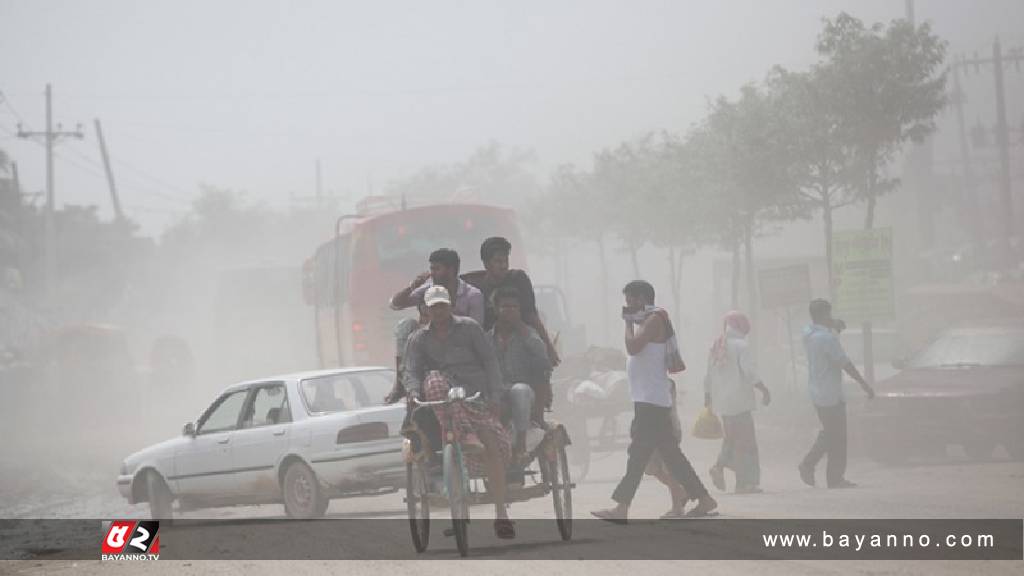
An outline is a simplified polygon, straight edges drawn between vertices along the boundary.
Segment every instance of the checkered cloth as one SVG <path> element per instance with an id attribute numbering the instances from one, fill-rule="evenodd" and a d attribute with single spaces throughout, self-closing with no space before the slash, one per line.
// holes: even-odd
<path id="1" fill-rule="evenodd" d="M 447 411 L 452 409 L 453 432 L 460 441 L 465 433 L 475 433 L 479 438 L 481 430 L 491 430 L 498 441 L 499 452 L 504 463 L 509 461 L 511 452 L 511 436 L 502 425 L 498 416 L 492 408 L 486 404 L 475 402 L 463 402 L 450 405 L 433 407 L 437 418 L 441 425 L 442 438 L 446 437 Z M 423 385 L 425 401 L 435 401 L 447 398 L 450 385 L 444 374 L 438 371 L 430 371 L 426 377 Z M 483 454 L 468 455 L 465 459 L 468 472 L 473 477 L 480 477 L 486 475 L 486 462 Z"/>

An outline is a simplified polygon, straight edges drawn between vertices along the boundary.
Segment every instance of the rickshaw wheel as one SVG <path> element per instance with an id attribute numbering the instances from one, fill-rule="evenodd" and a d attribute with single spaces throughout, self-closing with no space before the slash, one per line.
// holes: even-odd
<path id="1" fill-rule="evenodd" d="M 406 467 L 407 477 L 406 500 L 411 535 L 414 547 L 418 554 L 423 552 L 428 548 L 430 529 L 429 490 L 429 481 L 424 461 L 408 462 Z"/>
<path id="2" fill-rule="evenodd" d="M 562 424 L 572 431 L 572 437 L 577 439 L 568 452 L 570 459 L 570 463 L 575 470 L 575 478 L 581 483 L 588 474 L 592 456 L 592 448 L 588 428 L 586 411 L 585 407 L 578 407 L 570 414 L 568 422 Z"/>
<path id="3" fill-rule="evenodd" d="M 547 477 L 551 490 L 556 521 L 562 540 L 567 541 L 572 538 L 572 484 L 565 444 L 564 431 L 560 429 L 549 441 L 553 443 L 552 449 L 544 452 L 545 466 L 547 470 Z"/>
<path id="4" fill-rule="evenodd" d="M 443 462 L 445 474 L 445 482 L 451 513 L 453 531 L 460 556 L 464 557 L 468 555 L 468 527 L 469 517 L 468 494 L 468 474 L 462 456 L 462 452 L 456 444 L 448 443 L 444 445 L 443 456 Z"/>

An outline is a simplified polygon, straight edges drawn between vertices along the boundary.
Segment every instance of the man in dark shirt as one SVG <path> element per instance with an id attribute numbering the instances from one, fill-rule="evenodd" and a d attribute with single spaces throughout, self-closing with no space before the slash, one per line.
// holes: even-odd
<path id="1" fill-rule="evenodd" d="M 502 287 L 495 291 L 493 299 L 498 312 L 498 318 L 493 329 L 487 334 L 496 352 L 503 380 L 503 395 L 506 412 L 509 416 L 515 430 L 514 460 L 520 459 L 524 451 L 526 436 L 531 419 L 541 423 L 542 409 L 551 403 L 550 380 L 551 368 L 544 343 L 535 330 L 522 321 L 520 295 L 514 288 Z"/>
<path id="2" fill-rule="evenodd" d="M 560 363 L 559 357 L 542 321 L 536 305 L 536 298 L 531 280 L 524 270 L 509 269 L 509 257 L 511 250 L 511 243 L 503 237 L 490 237 L 481 244 L 480 255 L 485 269 L 462 274 L 462 279 L 482 292 L 485 305 L 483 326 L 485 331 L 493 328 L 498 315 L 492 299 L 495 290 L 504 286 L 515 288 L 520 296 L 522 319 L 526 324 L 535 329 L 546 345 L 548 355 L 553 367 Z"/>
<path id="3" fill-rule="evenodd" d="M 395 329 L 396 345 L 396 379 L 392 389 L 383 401 L 387 404 L 393 404 L 406 395 L 403 380 L 404 365 L 403 360 L 408 341 L 414 332 L 428 323 L 429 319 L 426 306 L 421 302 L 417 307 L 419 314 L 417 318 L 405 318 L 399 322 Z"/>
<path id="4" fill-rule="evenodd" d="M 509 450 L 509 437 L 497 417 L 503 389 L 498 360 L 485 334 L 477 322 L 471 318 L 453 315 L 450 297 L 446 288 L 435 284 L 424 291 L 424 302 L 428 309 L 429 323 L 415 332 L 409 339 L 405 353 L 404 381 L 410 406 L 419 397 L 434 401 L 446 398 L 451 387 L 463 387 L 467 397 L 480 392 L 484 405 L 468 402 L 436 407 L 440 421 L 447 427 L 449 409 L 453 429 L 445 432 L 457 435 L 466 454 L 485 452 L 488 486 L 495 503 L 495 531 L 499 538 L 514 538 L 514 530 L 505 505 L 506 475 L 505 464 Z"/>

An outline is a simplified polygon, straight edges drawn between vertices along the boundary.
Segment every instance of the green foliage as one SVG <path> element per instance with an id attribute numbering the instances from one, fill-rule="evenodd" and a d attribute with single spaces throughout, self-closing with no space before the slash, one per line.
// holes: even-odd
<path id="1" fill-rule="evenodd" d="M 730 249 L 782 222 L 809 217 L 813 211 L 822 209 L 830 226 L 832 210 L 851 204 L 868 201 L 868 222 L 872 221 L 875 197 L 895 188 L 899 181 L 885 178 L 885 170 L 908 141 L 920 141 L 935 128 L 935 117 L 945 104 L 944 42 L 933 34 L 927 24 L 915 27 L 904 21 L 868 26 L 845 12 L 826 22 L 815 47 L 821 59 L 805 72 L 791 72 L 776 66 L 762 83 L 745 85 L 736 99 L 720 97 L 711 102 L 707 115 L 682 137 L 665 134 L 649 136 L 597 152 L 590 172 L 563 167 L 552 174 L 548 198 L 540 204 L 553 214 L 549 218 L 532 220 L 535 225 L 550 224 L 549 234 L 590 239 L 607 232 L 616 235 L 629 250 L 651 242 L 662 247 L 685 248 L 714 243 Z"/>
<path id="2" fill-rule="evenodd" d="M 521 207 L 539 192 L 540 187 L 531 169 L 535 156 L 530 152 L 504 148 L 495 141 L 476 149 L 471 156 L 464 161 L 450 165 L 432 166 L 425 168 L 408 178 L 391 183 L 386 189 L 389 195 L 429 201 L 471 200 L 491 204 Z"/>
<path id="3" fill-rule="evenodd" d="M 877 24 L 867 27 L 859 20 L 845 13 L 827 21 L 816 47 L 821 58 L 812 76 L 829 99 L 839 125 L 840 140 L 848 147 L 850 161 L 847 181 L 856 181 L 856 199 L 868 201 L 867 226 L 873 223 L 874 198 L 898 186 L 897 180 L 883 178 L 884 170 L 895 158 L 907 141 L 921 142 L 935 127 L 935 119 L 946 103 L 946 71 L 942 68 L 947 44 L 932 33 L 927 23 L 915 27 L 905 20 L 897 20 L 886 26 Z"/>

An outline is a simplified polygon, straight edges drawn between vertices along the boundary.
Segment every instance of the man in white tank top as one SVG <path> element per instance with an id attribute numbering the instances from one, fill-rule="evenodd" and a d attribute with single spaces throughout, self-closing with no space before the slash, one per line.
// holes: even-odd
<path id="1" fill-rule="evenodd" d="M 642 280 L 636 280 L 626 285 L 623 291 L 626 302 L 623 312 L 625 323 L 625 344 L 627 352 L 627 372 L 635 413 L 633 426 L 634 432 L 628 451 L 627 471 L 611 497 L 617 504 L 613 508 L 591 512 L 595 517 L 618 523 L 626 523 L 628 516 L 628 509 L 644 474 L 645 469 L 654 452 L 658 451 L 670 473 L 685 489 L 690 499 L 697 499 L 698 505 L 687 516 L 705 516 L 717 507 L 717 502 L 710 496 L 690 463 L 681 451 L 672 425 L 671 412 L 673 408 L 671 386 L 668 374 L 668 359 L 674 345 L 671 326 L 666 312 L 654 306 L 655 292 L 652 285 Z"/>

